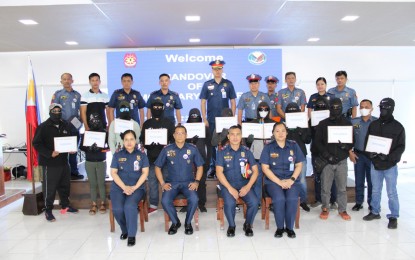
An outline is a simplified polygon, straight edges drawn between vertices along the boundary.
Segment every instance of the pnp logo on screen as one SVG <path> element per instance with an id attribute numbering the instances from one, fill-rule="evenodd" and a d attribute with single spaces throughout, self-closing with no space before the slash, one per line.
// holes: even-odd
<path id="1" fill-rule="evenodd" d="M 248 56 L 248 60 L 251 64 L 256 65 L 261 65 L 265 63 L 266 61 L 266 54 L 260 51 L 253 51 L 255 52 L 251 52 Z"/>
<path id="2" fill-rule="evenodd" d="M 134 68 L 136 66 L 137 62 L 137 57 L 135 53 L 126 53 L 124 56 L 124 63 L 125 67 L 130 68 Z"/>

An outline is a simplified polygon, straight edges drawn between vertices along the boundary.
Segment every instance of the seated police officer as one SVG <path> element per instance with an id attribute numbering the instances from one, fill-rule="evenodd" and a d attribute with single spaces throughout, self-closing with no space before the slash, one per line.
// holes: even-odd
<path id="1" fill-rule="evenodd" d="M 185 222 L 185 234 L 190 235 L 194 232 L 191 223 L 192 218 L 198 206 L 198 199 L 197 190 L 203 174 L 203 167 L 204 161 L 196 146 L 185 142 L 187 135 L 187 129 L 183 126 L 176 126 L 173 135 L 175 143 L 168 145 L 163 149 L 155 162 L 155 170 L 156 176 L 160 183 L 163 191 L 161 202 L 164 210 L 170 217 L 172 224 L 168 232 L 169 235 L 176 234 L 181 225 L 174 206 L 173 201 L 178 194 L 181 193 L 187 198 L 187 212 Z M 161 170 L 166 163 L 168 173 L 165 181 Z M 197 166 L 196 174 L 196 178 L 193 172 L 193 165 Z"/>
<path id="2" fill-rule="evenodd" d="M 218 151 L 216 165 L 216 173 L 220 183 L 221 193 L 224 200 L 224 212 L 229 225 L 226 236 L 231 237 L 235 236 L 235 214 L 236 200 L 240 198 L 246 203 L 247 207 L 246 220 L 243 227 L 246 236 L 253 236 L 252 225 L 256 214 L 258 210 L 258 199 L 252 187 L 255 183 L 258 175 L 258 167 L 252 152 L 246 147 L 241 145 L 242 135 L 241 126 L 231 126 L 228 133 L 228 137 L 230 144 L 224 147 L 222 150 Z"/>

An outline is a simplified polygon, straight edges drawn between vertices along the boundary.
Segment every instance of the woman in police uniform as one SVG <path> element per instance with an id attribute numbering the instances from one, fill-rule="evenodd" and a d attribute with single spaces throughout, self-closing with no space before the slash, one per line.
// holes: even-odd
<path id="1" fill-rule="evenodd" d="M 135 132 L 131 130 L 128 130 L 121 134 L 125 148 L 114 154 L 111 165 L 111 174 L 114 181 L 111 186 L 110 194 L 112 203 L 113 213 L 122 231 L 120 238 L 122 240 L 128 239 L 128 246 L 135 246 L 135 237 L 137 232 L 138 214 L 138 204 L 145 194 L 145 186 L 143 185 L 148 175 L 149 169 L 149 163 L 146 154 L 137 149 L 136 148 L 136 136 Z"/>
<path id="2" fill-rule="evenodd" d="M 286 139 L 287 135 L 287 129 L 284 123 L 276 123 L 273 128 L 274 141 L 264 147 L 261 155 L 260 162 L 262 165 L 262 170 L 265 176 L 265 190 L 272 199 L 275 219 L 277 228 L 274 236 L 280 238 L 286 231 L 289 238 L 295 238 L 295 233 L 293 230 L 294 222 L 297 209 L 297 205 L 299 194 L 300 184 L 298 179 L 302 166 L 301 162 L 305 160 L 304 156 L 298 144 L 294 141 Z"/>

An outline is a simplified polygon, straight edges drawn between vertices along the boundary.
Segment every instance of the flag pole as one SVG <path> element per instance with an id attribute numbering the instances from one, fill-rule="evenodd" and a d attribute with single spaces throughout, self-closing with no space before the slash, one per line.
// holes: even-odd
<path id="1" fill-rule="evenodd" d="M 31 157 L 30 161 L 31 163 L 29 167 L 31 168 L 32 176 L 31 180 L 32 184 L 32 194 L 35 194 L 35 179 L 33 165 L 33 154 L 34 154 L 33 150 L 33 146 L 34 145 L 30 145 L 30 157 Z M 29 140 L 30 144 L 32 144 L 33 139 L 32 134 L 32 126 L 33 125 L 29 124 Z"/>

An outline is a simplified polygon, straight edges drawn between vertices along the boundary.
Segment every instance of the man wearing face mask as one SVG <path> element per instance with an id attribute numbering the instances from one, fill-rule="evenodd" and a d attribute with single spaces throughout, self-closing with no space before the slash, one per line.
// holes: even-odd
<path id="1" fill-rule="evenodd" d="M 309 144 L 311 141 L 311 132 L 309 128 L 302 128 L 298 127 L 296 128 L 289 128 L 288 131 L 287 139 L 295 141 L 299 146 L 305 158 L 306 158 L 307 154 L 306 144 Z M 299 177 L 300 182 L 301 186 L 300 193 L 300 205 L 302 209 L 308 212 L 311 211 L 307 204 L 308 199 L 307 198 L 307 185 L 306 181 L 307 165 L 307 160 L 304 161 L 302 161 L 302 168 Z M 290 113 L 296 113 L 301 112 L 301 110 L 297 103 L 293 102 L 288 104 L 285 110 L 285 114 Z"/>
<path id="2" fill-rule="evenodd" d="M 143 144 L 145 144 L 145 133 L 146 129 L 167 129 L 168 135 L 168 143 L 174 142 L 173 134 L 175 129 L 174 123 L 169 119 L 163 116 L 164 114 L 164 102 L 160 99 L 154 99 L 151 104 L 151 118 L 146 120 L 143 125 L 141 132 L 140 141 Z M 147 154 L 149 161 L 150 165 L 148 178 L 149 192 L 149 202 L 150 206 L 147 213 L 152 213 L 156 211 L 158 207 L 159 201 L 159 186 L 155 171 L 155 162 L 160 153 L 165 146 L 158 143 L 152 143 L 151 145 L 143 145 L 147 150 Z M 162 171 L 164 175 L 166 172 L 165 168 L 164 167 Z"/>
<path id="3" fill-rule="evenodd" d="M 368 190 L 367 193 L 367 201 L 370 209 L 371 198 L 372 192 L 371 171 L 370 170 L 371 166 L 371 162 L 366 152 L 364 152 L 365 144 L 365 140 L 369 125 L 378 118 L 372 116 L 371 113 L 373 110 L 371 100 L 365 99 L 360 102 L 360 111 L 361 117 L 359 117 L 352 119 L 353 130 L 354 138 L 354 151 L 350 155 L 350 159 L 354 164 L 355 182 L 356 204 L 352 208 L 353 211 L 358 211 L 363 208 L 365 183 L 365 178 L 366 178 Z"/>
<path id="4" fill-rule="evenodd" d="M 370 204 L 371 208 L 371 212 L 362 219 L 368 221 L 381 218 L 380 213 L 380 207 L 381 195 L 383 184 L 383 180 L 385 179 L 388 198 L 388 203 L 391 213 L 386 215 L 389 220 L 388 229 L 397 229 L 397 219 L 399 216 L 399 201 L 397 191 L 397 185 L 398 169 L 397 164 L 401 159 L 401 157 L 405 149 L 405 130 L 401 123 L 394 119 L 393 113 L 395 105 L 394 99 L 388 98 L 383 98 L 379 104 L 380 112 L 380 118 L 371 123 L 368 130 L 365 143 L 367 144 L 368 137 L 370 135 L 392 139 L 392 143 L 388 154 L 376 153 L 369 153 L 369 156 L 372 163 L 371 168 L 372 192 L 372 199 Z"/>
<path id="5" fill-rule="evenodd" d="M 329 213 L 328 208 L 329 206 L 332 183 L 334 178 L 337 188 L 337 198 L 339 215 L 345 220 L 351 220 L 351 218 L 346 211 L 347 201 L 346 185 L 347 183 L 347 173 L 348 169 L 347 164 L 347 159 L 352 151 L 353 144 L 337 143 L 328 143 L 328 126 L 351 126 L 351 123 L 347 119 L 342 116 L 342 101 L 338 98 L 330 99 L 330 114 L 329 118 L 322 120 L 316 128 L 315 139 L 315 144 L 319 153 L 328 163 L 323 169 L 321 176 L 321 182 L 322 190 L 321 194 L 322 200 L 322 211 L 319 217 L 324 220 L 328 218 Z"/>
<path id="6" fill-rule="evenodd" d="M 115 129 L 116 120 L 113 120 L 110 124 L 110 126 L 108 132 L 108 144 L 112 154 L 113 154 L 117 152 L 123 148 L 123 140 L 120 135 L 120 133 L 115 131 L 116 127 Z M 120 101 L 118 110 L 120 111 L 117 118 L 122 120 L 131 121 L 133 125 L 133 129 L 132 129 L 135 133 L 137 138 L 139 138 L 141 133 L 140 130 L 141 130 L 139 124 L 131 117 L 131 113 L 130 104 L 126 101 Z"/>
<path id="7" fill-rule="evenodd" d="M 62 207 L 61 214 L 72 213 L 78 213 L 78 210 L 73 208 L 69 205 L 70 185 L 71 176 L 70 169 L 68 162 L 68 153 L 60 153 L 54 149 L 54 138 L 57 137 L 73 136 L 74 131 L 73 126 L 62 120 L 62 105 L 53 102 L 49 107 L 49 119 L 39 125 L 36 131 L 33 141 L 33 145 L 39 154 L 39 163 L 43 168 L 43 180 L 42 187 L 45 200 L 45 214 L 46 220 L 53 222 L 56 220 L 52 212 L 54 202 L 57 190 L 59 195 L 60 201 Z"/>

